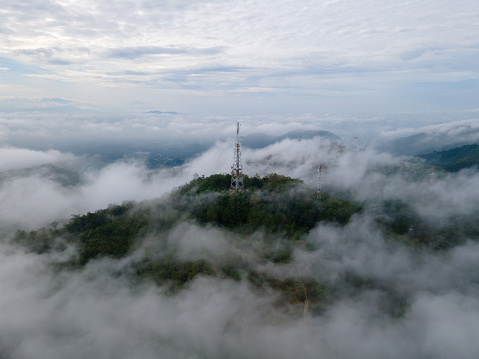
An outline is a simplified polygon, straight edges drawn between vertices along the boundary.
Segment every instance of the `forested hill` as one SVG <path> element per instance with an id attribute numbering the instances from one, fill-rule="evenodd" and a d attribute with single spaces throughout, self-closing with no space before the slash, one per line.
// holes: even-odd
<path id="1" fill-rule="evenodd" d="M 304 185 L 302 181 L 277 174 L 271 174 L 263 178 L 245 176 L 244 182 L 247 190 L 239 192 L 230 191 L 231 175 L 218 174 L 207 177 L 199 177 L 176 189 L 165 198 L 141 202 L 127 202 L 83 215 L 74 215 L 63 227 L 53 222 L 49 228 L 44 228 L 28 233 L 21 230 L 17 231 L 13 242 L 37 253 L 61 251 L 72 246 L 76 247 L 75 254 L 67 261 L 58 266 L 59 270 L 78 270 L 91 262 L 106 258 L 115 259 L 133 258 L 127 270 L 121 272 L 132 283 L 152 282 L 174 293 L 198 276 L 207 276 L 238 281 L 245 280 L 258 290 L 277 291 L 281 302 L 285 304 L 311 303 L 311 310 L 322 310 L 329 296 L 322 283 L 308 277 L 276 278 L 258 269 L 264 262 L 279 265 L 291 262 L 294 248 L 306 246 L 304 238 L 318 222 L 329 222 L 341 226 L 347 223 L 353 214 L 362 211 L 362 205 L 323 193 L 320 201 L 316 192 Z M 185 255 L 185 240 L 188 248 L 200 248 Z"/>
<path id="2" fill-rule="evenodd" d="M 392 316 L 402 315 L 408 303 L 407 296 L 397 293 L 393 282 L 389 284 L 348 271 L 341 271 L 333 276 L 334 280 L 293 271 L 284 271 L 287 265 L 294 263 L 293 253 L 297 249 L 306 253 L 315 250 L 315 243 L 307 239 L 313 228 L 323 225 L 327 233 L 331 230 L 340 230 L 348 224 L 355 213 L 361 222 L 362 213 L 367 211 L 367 204 L 346 200 L 323 192 L 319 200 L 316 192 L 299 180 L 276 174 L 271 174 L 262 178 L 245 176 L 244 182 L 247 190 L 239 192 L 230 191 L 231 175 L 217 174 L 207 177 L 199 177 L 173 191 L 164 198 L 140 202 L 126 202 L 83 215 L 74 215 L 63 227 L 54 221 L 49 227 L 30 232 L 17 231 L 11 243 L 40 254 L 64 252 L 67 259 L 52 264 L 56 271 L 82 271 L 85 266 L 105 260 L 117 262 L 118 270 L 112 276 L 122 276 L 132 287 L 145 284 L 156 285 L 172 296 L 188 287 L 194 279 L 202 276 L 230 281 L 245 282 L 260 295 L 275 295 L 277 307 L 286 310 L 293 308 L 295 313 L 322 313 L 331 303 L 343 297 L 360 296 L 364 290 L 377 290 L 384 294 L 383 310 Z M 446 228 L 435 229 L 420 218 L 412 207 L 399 200 L 388 200 L 381 203 L 374 222 L 388 241 L 413 247 L 437 250 L 450 248 L 464 242 L 469 238 L 477 238 L 478 230 L 468 219 L 452 218 Z M 337 259 L 334 252 L 324 252 L 329 260 Z"/>
<path id="3" fill-rule="evenodd" d="M 147 237 L 160 243 L 172 229 L 184 223 L 190 223 L 200 227 L 214 227 L 240 237 L 248 238 L 260 232 L 264 243 L 272 244 L 275 249 L 269 252 L 269 260 L 278 261 L 289 260 L 293 247 L 301 244 L 305 236 L 320 222 L 342 226 L 348 223 L 353 214 L 363 212 L 365 204 L 337 197 L 324 192 L 318 200 L 316 191 L 308 187 L 300 180 L 273 173 L 264 177 L 244 177 L 245 191 L 230 191 L 231 174 L 216 174 L 208 177 L 201 176 L 176 189 L 164 198 L 140 202 L 126 202 L 83 215 L 73 215 L 67 223 L 60 227 L 56 221 L 48 227 L 28 233 L 22 230 L 16 232 L 14 242 L 24 245 L 38 253 L 61 249 L 70 243 L 78 245 L 78 254 L 72 262 L 82 266 L 91 260 L 103 257 L 122 258 L 137 249 Z M 427 246 L 435 249 L 450 248 L 477 234 L 477 229 L 460 218 L 450 219 L 450 227 L 461 227 L 462 231 L 453 233 L 443 229 L 435 229 L 425 221 L 420 220 L 414 209 L 401 200 L 386 200 L 373 205 L 377 213 L 369 213 L 376 217 L 376 223 L 387 236 L 415 246 Z M 278 237 L 283 245 L 278 247 Z"/>
<path id="4" fill-rule="evenodd" d="M 461 170 L 461 169 L 479 165 L 479 144 L 474 144 L 470 145 L 466 145 L 443 151 L 437 151 L 427 154 L 419 155 L 418 157 L 425 159 L 428 164 L 441 167 L 445 170 L 453 172 Z"/>
<path id="5" fill-rule="evenodd" d="M 320 202 L 315 191 L 305 186 L 302 181 L 275 174 L 271 174 L 263 178 L 245 176 L 244 181 L 247 190 L 238 192 L 230 191 L 231 175 L 218 174 L 207 177 L 199 177 L 173 191 L 167 198 L 142 202 L 125 202 L 121 205 L 112 205 L 105 209 L 83 215 L 73 215 L 70 221 L 61 228 L 43 229 L 29 233 L 18 231 L 15 240 L 29 244 L 37 251 L 49 250 L 55 243 L 54 238 L 61 236 L 80 243 L 80 252 L 79 263 L 84 264 L 90 260 L 104 255 L 120 258 L 132 250 L 139 239 L 151 232 L 159 236 L 181 222 L 190 221 L 202 226 L 216 226 L 243 235 L 248 235 L 260 230 L 268 234 L 280 235 L 293 241 L 298 240 L 320 221 L 328 221 L 343 224 L 347 223 L 352 214 L 361 210 L 362 205 L 323 193 Z"/>

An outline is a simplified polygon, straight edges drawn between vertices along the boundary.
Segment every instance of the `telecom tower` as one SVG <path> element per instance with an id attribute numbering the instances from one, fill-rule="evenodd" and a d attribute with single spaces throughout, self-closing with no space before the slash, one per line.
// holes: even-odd
<path id="1" fill-rule="evenodd" d="M 236 138 L 236 142 L 234 150 L 234 162 L 232 166 L 231 165 L 232 173 L 231 185 L 230 189 L 233 190 L 240 191 L 244 190 L 244 186 L 242 168 L 241 152 L 240 148 L 239 133 L 240 124 L 241 123 L 237 122 L 236 127 L 236 131 L 237 135 Z"/>
<path id="2" fill-rule="evenodd" d="M 358 152 L 358 138 L 359 137 L 355 136 L 353 138 L 354 142 L 353 140 L 353 151 Z"/>
<path id="3" fill-rule="evenodd" d="M 321 199 L 322 188 L 322 171 L 323 167 L 321 164 L 318 168 L 318 176 L 317 193 L 317 199 Z"/>
<path id="4" fill-rule="evenodd" d="M 431 184 L 435 183 L 436 179 L 436 168 L 434 167 L 431 168 L 431 173 L 429 175 L 430 182 Z"/>

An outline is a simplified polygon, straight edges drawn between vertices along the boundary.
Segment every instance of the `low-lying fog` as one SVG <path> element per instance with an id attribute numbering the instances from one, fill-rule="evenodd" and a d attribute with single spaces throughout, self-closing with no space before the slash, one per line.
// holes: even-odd
<path id="1" fill-rule="evenodd" d="M 388 242 L 374 224 L 375 204 L 384 199 L 400 199 L 409 204 L 422 219 L 439 229 L 452 216 L 461 216 L 477 223 L 479 208 L 479 173 L 474 168 L 454 174 L 438 173 L 433 179 L 429 168 L 420 163 L 371 149 L 331 143 L 320 138 L 308 140 L 286 140 L 259 150 L 243 149 L 244 172 L 250 176 L 277 173 L 301 179 L 312 188 L 316 187 L 318 165 L 324 165 L 322 184 L 324 191 L 347 195 L 367 204 L 364 213 L 354 216 L 346 226 L 320 223 L 304 239 L 315 249 L 295 248 L 293 262 L 274 268 L 275 275 L 307 275 L 335 283 L 339 273 L 349 272 L 384 283 L 407 296 L 406 311 L 399 317 L 390 316 L 381 309 L 383 292 L 365 289 L 360 295 L 335 301 L 322 315 L 302 317 L 289 314 L 273 306 L 274 296 L 257 293 L 247 282 L 199 277 L 173 297 L 151 283 L 131 288 L 126 276 L 120 275 L 139 254 L 135 253 L 121 260 L 105 259 L 94 260 L 81 270 L 58 271 L 50 264 L 67 259 L 76 249 L 38 255 L 12 246 L 9 241 L 15 231 L 48 227 L 54 220 L 64 224 L 72 214 L 82 214 L 128 200 L 138 201 L 166 196 L 173 189 L 191 180 L 195 174 L 228 173 L 234 156 L 232 141 L 218 142 L 208 150 L 180 167 L 149 170 L 140 160 L 120 160 L 100 168 L 88 165 L 89 158 L 55 150 L 42 151 L 6 146 L 0 149 L 0 223 L 4 238 L 0 249 L 0 358 L 225 358 L 475 358 L 479 350 L 479 246 L 475 238 L 446 252 L 419 251 L 402 244 Z M 186 256 L 209 256 L 232 250 L 238 251 L 228 232 L 215 228 L 202 228 L 193 223 L 183 223 L 169 243 Z"/>

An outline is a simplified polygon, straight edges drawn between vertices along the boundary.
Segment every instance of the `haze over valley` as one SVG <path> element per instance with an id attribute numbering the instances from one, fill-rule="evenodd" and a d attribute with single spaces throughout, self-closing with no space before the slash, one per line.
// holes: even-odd
<path id="1" fill-rule="evenodd" d="M 387 4 L 380 0 L 288 1 L 211 0 L 201 1 L 84 1 L 30 0 L 4 2 L 0 11 L 0 338 L 0 359 L 111 358 L 370 358 L 476 358 L 479 348 L 479 132 L 478 1 L 414 0 Z"/>

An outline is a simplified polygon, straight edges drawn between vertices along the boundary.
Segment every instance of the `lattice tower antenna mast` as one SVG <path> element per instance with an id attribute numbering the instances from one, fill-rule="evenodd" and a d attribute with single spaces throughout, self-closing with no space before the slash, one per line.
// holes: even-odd
<path id="1" fill-rule="evenodd" d="M 240 124 L 241 123 L 237 122 L 236 127 L 236 141 L 234 151 L 234 162 L 231 167 L 232 171 L 231 188 L 233 190 L 241 191 L 244 190 L 244 185 L 242 169 L 241 149 L 240 147 L 239 132 Z"/>
<path id="2" fill-rule="evenodd" d="M 318 168 L 318 175 L 317 192 L 317 199 L 321 199 L 322 189 L 322 171 L 323 167 L 321 164 Z"/>
<path id="3" fill-rule="evenodd" d="M 436 179 L 436 168 L 434 167 L 432 167 L 431 172 L 429 175 L 431 185 L 433 183 L 435 183 Z"/>

